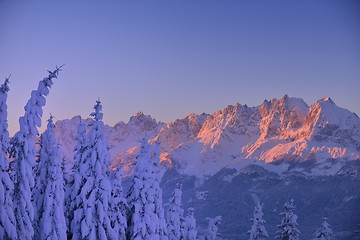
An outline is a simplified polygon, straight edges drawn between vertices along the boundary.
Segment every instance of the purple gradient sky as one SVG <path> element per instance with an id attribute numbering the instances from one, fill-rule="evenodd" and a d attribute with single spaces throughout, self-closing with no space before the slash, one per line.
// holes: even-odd
<path id="1" fill-rule="evenodd" d="M 18 130 L 18 119 L 24 112 L 23 108 L 29 97 L 31 91 L 46 74 L 46 70 L 65 63 L 64 70 L 54 85 L 44 110 L 45 118 L 51 113 L 58 119 L 70 118 L 75 115 L 89 116 L 96 99 L 100 97 L 104 106 L 104 121 L 111 125 L 121 120 L 126 122 L 136 111 L 143 111 L 161 121 L 171 121 L 193 112 L 198 113 L 215 111 L 235 102 L 252 106 L 260 105 L 264 99 L 279 98 L 286 93 L 290 96 L 301 97 L 309 104 L 328 95 L 340 106 L 360 114 L 360 1 L 321 1 L 317 0 L 301 1 L 117 1 L 22 1 L 2 0 L 0 4 L 0 80 L 12 73 L 8 102 L 10 134 Z"/>

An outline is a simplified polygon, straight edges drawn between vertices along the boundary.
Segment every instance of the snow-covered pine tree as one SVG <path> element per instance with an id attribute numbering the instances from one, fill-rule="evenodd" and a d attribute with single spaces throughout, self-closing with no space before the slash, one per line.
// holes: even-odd
<path id="1" fill-rule="evenodd" d="M 213 218 L 209 218 L 209 224 L 207 232 L 205 236 L 205 240 L 214 240 L 218 239 L 219 234 L 218 233 L 219 226 L 221 222 L 222 218 L 221 216 L 217 216 Z"/>
<path id="2" fill-rule="evenodd" d="M 292 198 L 291 200 L 285 203 L 284 205 L 285 211 L 279 214 L 283 216 L 282 221 L 280 225 L 278 225 L 279 230 L 276 233 L 276 239 L 285 240 L 298 240 L 299 238 L 300 232 L 297 228 L 298 224 L 297 223 L 297 215 L 293 213 L 295 208 L 294 206 L 294 202 Z"/>
<path id="3" fill-rule="evenodd" d="M 160 179 L 160 171 L 158 166 L 159 162 L 159 156 L 160 152 L 158 142 L 151 146 L 150 146 L 146 137 L 144 137 L 142 141 L 135 168 L 133 182 L 127 197 L 128 199 L 130 210 L 128 217 L 128 239 L 135 240 L 149 239 L 156 240 L 162 240 L 167 239 L 167 235 L 166 222 L 164 216 L 164 212 L 162 204 L 162 191 L 159 185 Z"/>
<path id="4" fill-rule="evenodd" d="M 0 216 L 0 239 L 17 239 L 16 226 L 13 205 L 12 197 L 14 186 L 9 174 L 9 163 L 7 157 L 7 153 L 9 145 L 9 138 L 7 118 L 7 94 L 9 90 L 8 83 L 9 85 L 9 78 L 6 78 L 4 83 L 0 86 L 0 142 L 1 146 L 0 151 Z"/>
<path id="5" fill-rule="evenodd" d="M 55 135 L 54 130 L 55 126 L 53 122 L 53 118 L 51 115 L 48 122 L 46 131 L 41 135 L 39 157 L 39 161 L 37 166 L 35 187 L 33 191 L 35 206 L 35 239 L 51 239 L 53 240 L 60 239 L 66 240 L 66 226 L 64 212 L 64 188 L 63 175 L 62 162 L 60 154 L 60 150 Z"/>
<path id="6" fill-rule="evenodd" d="M 181 191 L 182 185 L 183 184 L 178 183 L 170 199 L 169 200 L 169 207 L 167 211 L 167 224 L 168 234 L 169 240 L 177 240 L 184 239 L 184 234 L 185 226 L 184 222 L 185 220 L 183 216 L 183 210 L 181 205 L 182 189 Z"/>
<path id="7" fill-rule="evenodd" d="M 66 216 L 67 224 L 67 231 L 68 239 L 72 239 L 72 232 L 81 222 L 75 222 L 72 230 L 71 223 L 74 217 L 74 210 L 79 209 L 82 204 L 82 199 L 80 195 L 81 189 L 84 185 L 86 181 L 86 176 L 81 174 L 80 165 L 84 165 L 88 163 L 83 162 L 85 156 L 84 153 L 86 149 L 87 145 L 86 136 L 86 131 L 85 124 L 80 120 L 77 129 L 76 141 L 76 145 L 74 149 L 74 164 L 72 168 L 72 176 L 68 183 L 66 190 L 66 202 L 65 206 L 67 210 Z"/>
<path id="8" fill-rule="evenodd" d="M 25 107 L 25 115 L 19 119 L 20 129 L 14 136 L 11 141 L 11 146 L 10 157 L 14 158 L 14 170 L 12 173 L 14 184 L 14 193 L 13 200 L 18 238 L 23 240 L 32 239 L 34 232 L 32 224 L 34 217 L 34 210 L 31 198 L 31 191 L 34 186 L 34 178 L 32 170 L 35 164 L 36 154 L 35 138 L 38 136 L 38 129 L 41 125 L 41 118 L 43 113 L 42 109 L 46 102 L 45 96 L 49 95 L 49 90 L 53 84 L 53 79 L 57 77 L 61 67 L 57 68 L 53 71 L 48 71 L 49 73 L 47 77 L 40 81 L 37 90 L 32 91 L 31 96 Z"/>
<path id="9" fill-rule="evenodd" d="M 92 128 L 90 132 L 88 145 L 83 153 L 83 157 L 79 167 L 81 176 L 86 180 L 81 188 L 79 196 L 75 200 L 79 207 L 74 212 L 74 217 L 71 224 L 72 232 L 72 239 L 87 239 L 91 240 L 100 239 L 110 239 L 115 235 L 111 227 L 109 215 L 109 206 L 110 190 L 111 188 L 108 169 L 110 159 L 108 150 L 104 135 L 104 124 L 102 120 L 103 115 L 101 102 L 97 101 L 94 107 L 94 112 L 90 114 L 95 118 L 92 124 Z"/>
<path id="10" fill-rule="evenodd" d="M 110 201 L 109 200 L 110 208 L 110 214 L 111 226 L 115 233 L 116 239 L 121 240 L 126 240 L 127 221 L 126 217 L 128 209 L 126 200 L 123 195 L 123 191 L 121 182 L 121 170 L 118 166 L 114 172 L 113 170 L 112 177 L 112 182 L 111 180 L 112 185 Z"/>
<path id="11" fill-rule="evenodd" d="M 252 226 L 248 233 L 250 236 L 249 240 L 261 240 L 269 237 L 264 224 L 267 222 L 263 219 L 262 204 L 261 206 L 260 202 L 257 202 L 257 203 L 254 210 L 253 217 L 248 221 L 252 222 Z"/>
<path id="12" fill-rule="evenodd" d="M 185 222 L 184 237 L 185 240 L 195 240 L 197 239 L 197 235 L 196 220 L 194 216 L 194 208 L 188 208 L 188 214 L 185 218 Z"/>
<path id="13" fill-rule="evenodd" d="M 314 234 L 315 238 L 316 239 L 325 240 L 329 240 L 333 239 L 333 230 L 331 228 L 330 224 L 328 222 L 328 218 L 324 216 L 321 227 L 316 230 Z"/>

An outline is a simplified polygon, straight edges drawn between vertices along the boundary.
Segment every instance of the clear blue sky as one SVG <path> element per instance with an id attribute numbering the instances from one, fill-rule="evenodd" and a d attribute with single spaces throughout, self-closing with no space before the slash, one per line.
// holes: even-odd
<path id="1" fill-rule="evenodd" d="M 213 112 L 235 102 L 252 106 L 260 105 L 264 99 L 279 98 L 285 94 L 302 98 L 309 104 L 328 95 L 340 106 L 360 114 L 360 1 L 321 1 L 317 0 L 281 1 L 185 1 L 47 1 L 1 0 L 0 5 L 0 80 L 12 73 L 8 102 L 10 133 L 18 130 L 18 119 L 24 112 L 23 107 L 30 96 L 30 92 L 45 75 L 47 69 L 53 69 L 54 65 L 66 64 L 51 92 L 44 113 L 43 125 L 50 112 L 58 119 L 70 118 L 75 115 L 89 116 L 96 99 L 100 97 L 104 106 L 104 121 L 111 125 L 121 120 L 126 122 L 136 112 L 143 111 L 161 121 L 171 121 L 191 113 Z"/>

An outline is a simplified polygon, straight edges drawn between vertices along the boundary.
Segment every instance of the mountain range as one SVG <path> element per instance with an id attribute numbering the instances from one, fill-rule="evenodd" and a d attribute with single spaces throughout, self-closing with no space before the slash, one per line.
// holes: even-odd
<path id="1" fill-rule="evenodd" d="M 162 152 L 161 159 L 170 167 L 174 167 L 182 173 L 201 177 L 214 174 L 224 167 L 231 167 L 239 169 L 249 164 L 259 164 L 279 173 L 291 170 L 301 171 L 311 174 L 330 175 L 335 173 L 342 165 L 344 161 L 360 159 L 360 119 L 356 114 L 339 107 L 329 98 L 324 98 L 309 106 L 301 99 L 285 96 L 280 99 L 265 100 L 260 106 L 250 107 L 237 103 L 210 114 L 205 113 L 198 115 L 192 113 L 182 119 L 178 119 L 170 123 L 158 122 L 150 116 L 140 112 L 131 117 L 128 123 L 120 122 L 112 127 L 106 124 L 105 130 L 113 163 L 121 164 L 127 169 L 127 163 L 131 162 L 138 151 L 139 141 L 145 135 L 153 141 L 159 141 Z M 77 116 L 69 120 L 61 120 L 56 123 L 56 132 L 63 151 L 63 156 L 68 166 L 71 166 L 77 126 L 81 118 Z M 306 166 L 310 163 L 315 167 L 303 169 L 302 165 Z M 297 165 L 296 169 L 290 167 Z M 86 123 L 91 119 L 85 119 Z"/>
<path id="2" fill-rule="evenodd" d="M 194 207 L 200 229 L 206 229 L 206 216 L 222 215 L 224 220 L 220 230 L 224 239 L 246 239 L 246 232 L 250 227 L 248 221 L 252 214 L 254 203 L 260 200 L 264 205 L 264 217 L 267 221 L 270 237 L 273 237 L 280 220 L 279 214 L 285 201 L 292 197 L 297 202 L 300 228 L 304 239 L 310 239 L 316 227 L 320 226 L 321 217 L 327 214 L 336 234 L 337 239 L 349 239 L 360 220 L 360 128 L 360 119 L 356 114 L 338 106 L 329 98 L 320 99 L 310 106 L 301 99 L 285 95 L 280 99 L 265 100 L 260 106 L 250 107 L 237 103 L 210 114 L 204 113 L 199 115 L 192 113 L 184 118 L 168 123 L 158 122 L 150 116 L 140 112 L 131 117 L 127 123 L 120 122 L 112 126 L 105 125 L 105 133 L 108 143 L 113 166 L 120 164 L 123 168 L 125 189 L 127 182 L 126 177 L 131 177 L 133 170 L 131 164 L 139 150 L 140 141 L 145 135 L 153 142 L 160 142 L 161 158 L 164 168 L 162 182 L 165 203 L 178 180 L 183 183 L 183 207 Z M 77 126 L 80 121 L 91 123 L 91 119 L 82 119 L 79 115 L 70 119 L 57 121 L 55 130 L 61 146 L 66 171 L 71 169 Z"/>

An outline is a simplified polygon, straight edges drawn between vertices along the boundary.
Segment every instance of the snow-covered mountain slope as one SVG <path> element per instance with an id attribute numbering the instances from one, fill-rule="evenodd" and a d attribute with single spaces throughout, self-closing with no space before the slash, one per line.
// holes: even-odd
<path id="1" fill-rule="evenodd" d="M 149 115 L 144 115 L 141 111 L 130 118 L 129 123 L 120 122 L 112 127 L 105 125 L 105 134 L 110 152 L 110 156 L 114 161 L 124 154 L 128 154 L 134 151 L 134 147 L 140 145 L 139 140 L 145 135 L 153 139 L 159 132 L 163 124 L 150 117 Z M 73 160 L 73 150 L 75 146 L 75 141 L 77 130 L 77 126 L 80 121 L 84 121 L 87 125 L 91 123 L 91 118 L 83 119 L 79 116 L 76 116 L 69 120 L 60 120 L 56 122 L 55 133 L 59 141 L 61 147 L 63 159 L 64 159 L 66 168 L 69 169 L 72 167 Z"/>
<path id="2" fill-rule="evenodd" d="M 280 115 L 273 125 L 271 132 L 276 134 L 269 135 L 262 131 L 262 136 L 254 143 L 249 145 L 243 149 L 243 153 L 246 153 L 246 158 L 253 158 L 263 160 L 266 162 L 273 162 L 277 160 L 314 160 L 323 161 L 329 159 L 359 159 L 360 144 L 359 140 L 360 134 L 360 120 L 358 116 L 345 109 L 339 107 L 329 98 L 325 98 L 318 101 L 310 107 L 305 115 L 306 106 L 302 105 L 302 111 L 298 107 L 292 108 L 291 106 L 287 112 L 285 109 L 277 110 L 275 115 Z M 285 96 L 280 100 L 272 100 L 272 102 L 280 102 L 280 105 L 293 105 L 294 100 Z M 266 131 L 269 124 L 262 128 Z M 263 119 L 269 118 L 267 113 Z M 273 115 L 271 111 L 275 108 L 271 108 L 270 114 Z"/>
<path id="3" fill-rule="evenodd" d="M 256 165 L 249 165 L 239 170 L 228 168 L 221 169 L 214 175 L 204 179 L 202 183 L 198 185 L 196 177 L 180 174 L 175 170 L 170 170 L 165 173 L 161 183 L 164 201 L 169 199 L 173 190 L 178 182 L 183 182 L 183 201 L 184 209 L 191 207 L 195 208 L 195 215 L 197 219 L 198 228 L 200 233 L 204 232 L 208 224 L 207 217 L 222 216 L 223 221 L 220 226 L 219 230 L 223 239 L 249 239 L 247 232 L 250 228 L 252 223 L 247 220 L 252 217 L 255 204 L 259 201 L 263 204 L 263 210 L 266 228 L 269 234 L 269 239 L 273 239 L 281 221 L 280 213 L 283 212 L 283 203 L 293 198 L 296 206 L 295 213 L 298 217 L 298 228 L 301 232 L 300 239 L 313 239 L 313 235 L 323 216 L 327 216 L 334 231 L 334 239 L 341 240 L 353 239 L 353 234 L 360 220 L 360 209 L 359 205 L 360 197 L 360 161 L 348 161 L 334 175 L 310 177 L 297 171 L 281 176 Z"/>
<path id="4" fill-rule="evenodd" d="M 139 140 L 145 135 L 153 141 L 159 141 L 162 152 L 161 159 L 169 163 L 167 166 L 173 167 L 186 174 L 201 176 L 214 174 L 224 167 L 240 169 L 249 164 L 258 164 L 270 170 L 287 171 L 289 166 L 300 163 L 312 163 L 313 169 L 307 169 L 309 174 L 333 174 L 339 169 L 344 161 L 360 159 L 360 120 L 357 115 L 345 109 L 339 107 L 329 98 L 324 98 L 309 106 L 301 99 L 285 96 L 280 99 L 265 100 L 259 107 L 249 107 L 238 103 L 229 106 L 212 114 L 191 114 L 182 119 L 178 119 L 170 123 L 161 123 L 142 113 L 138 113 L 131 117 L 128 123 L 121 122 L 112 127 L 106 126 L 105 130 L 109 145 L 111 155 L 114 164 L 122 164 L 128 170 L 127 166 L 134 158 L 138 149 Z M 57 122 L 57 135 L 62 148 L 66 166 L 71 166 L 75 136 L 80 117 L 75 117 L 70 120 L 62 120 Z M 274 168 L 274 164 L 281 164 L 281 167 Z M 85 122 L 91 122 L 88 118 Z M 297 168 L 304 166 L 300 164 Z"/>

